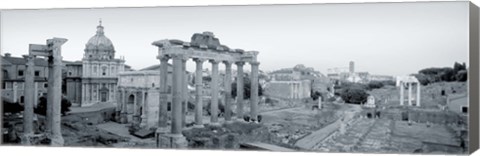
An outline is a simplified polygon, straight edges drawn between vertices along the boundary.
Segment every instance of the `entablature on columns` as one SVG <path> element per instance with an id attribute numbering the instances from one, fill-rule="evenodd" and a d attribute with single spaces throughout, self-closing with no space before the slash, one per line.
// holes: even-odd
<path id="1" fill-rule="evenodd" d="M 179 54 L 183 54 L 189 58 L 193 58 L 210 60 L 214 59 L 215 60 L 233 62 L 256 62 L 258 53 L 257 51 L 245 51 L 241 49 L 232 49 L 218 43 L 214 43 L 207 41 L 199 40 L 201 41 L 193 40 L 192 36 L 192 42 L 185 42 L 180 40 L 170 39 L 166 39 L 153 42 L 152 45 L 159 47 L 158 55 L 157 59 L 171 57 L 172 55 Z M 217 38 L 213 37 L 213 34 L 204 34 L 204 38 L 216 40 L 218 42 Z M 203 35 L 201 34 L 194 34 L 197 35 Z"/>

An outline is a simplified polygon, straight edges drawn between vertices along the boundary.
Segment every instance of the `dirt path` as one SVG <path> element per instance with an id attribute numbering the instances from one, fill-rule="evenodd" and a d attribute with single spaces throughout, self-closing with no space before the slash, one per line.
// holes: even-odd
<path id="1" fill-rule="evenodd" d="M 316 145 L 320 143 L 326 138 L 331 135 L 341 127 L 342 122 L 342 118 L 344 119 L 343 123 L 348 123 L 349 121 L 353 119 L 356 114 L 361 111 L 361 107 L 351 105 L 344 112 L 343 117 L 341 117 L 336 121 L 318 130 L 299 140 L 295 143 L 295 146 L 305 150 L 309 150 L 313 149 Z"/>

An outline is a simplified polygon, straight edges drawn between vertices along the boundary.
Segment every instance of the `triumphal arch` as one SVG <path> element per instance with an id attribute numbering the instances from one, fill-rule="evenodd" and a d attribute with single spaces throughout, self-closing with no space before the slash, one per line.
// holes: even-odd
<path id="1" fill-rule="evenodd" d="M 186 147 L 187 144 L 184 137 L 181 132 L 185 125 L 185 120 L 186 102 L 188 98 L 186 70 L 186 66 L 187 60 L 191 59 L 196 63 L 195 80 L 195 127 L 202 127 L 203 123 L 202 116 L 203 118 L 203 81 L 202 83 L 203 64 L 208 61 L 211 65 L 211 95 L 210 120 L 209 124 L 214 125 L 220 125 L 219 120 L 218 98 L 225 98 L 225 110 L 231 110 L 232 106 L 231 88 L 232 74 L 232 65 L 235 64 L 237 68 L 237 76 L 244 76 L 243 66 L 247 63 L 251 65 L 251 87 L 250 110 L 249 115 L 252 121 L 257 121 L 258 113 L 258 83 L 259 63 L 257 60 L 258 51 L 245 51 L 241 49 L 233 49 L 221 44 L 212 32 L 195 33 L 191 38 L 191 42 L 185 42 L 180 40 L 168 39 L 156 41 L 151 44 L 159 48 L 157 57 L 160 61 L 160 90 L 159 127 L 157 130 L 157 144 L 159 147 L 178 148 Z M 244 78 L 237 78 L 237 91 L 236 110 L 232 110 L 236 113 L 237 120 L 243 120 L 243 116 L 245 115 L 243 98 Z M 220 94 L 219 65 L 225 65 L 225 76 L 223 88 L 225 92 L 224 97 L 219 97 Z M 171 93 L 167 87 L 167 74 L 168 62 L 171 58 L 173 66 L 172 85 Z M 168 127 L 167 106 L 169 93 L 172 97 L 172 114 L 171 127 Z M 225 111 L 224 117 L 226 122 L 231 122 L 234 118 L 231 111 Z"/>

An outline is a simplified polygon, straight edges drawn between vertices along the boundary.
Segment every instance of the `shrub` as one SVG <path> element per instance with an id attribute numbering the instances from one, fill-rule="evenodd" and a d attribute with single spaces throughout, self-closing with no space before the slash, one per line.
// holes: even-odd
<path id="1" fill-rule="evenodd" d="M 246 77 L 244 77 L 244 99 L 250 99 L 250 97 L 251 83 L 250 78 Z M 236 79 L 231 85 L 232 93 L 231 91 L 232 98 L 236 98 L 237 94 L 237 90 Z M 263 89 L 260 84 L 259 82 L 258 85 L 258 96 L 262 96 L 263 94 Z"/>
<path id="2" fill-rule="evenodd" d="M 341 98 L 347 103 L 361 104 L 367 101 L 368 94 L 367 93 L 364 88 L 353 86 L 345 88 L 344 88 L 340 94 Z"/>
<path id="3" fill-rule="evenodd" d="M 46 115 L 47 107 L 47 98 L 43 97 L 40 97 L 39 100 L 39 102 L 36 108 L 34 108 L 34 112 L 41 115 Z M 62 96 L 61 105 L 61 111 L 62 115 L 64 115 L 68 112 L 70 111 L 70 107 L 72 106 L 72 103 L 67 99 L 63 97 Z"/>

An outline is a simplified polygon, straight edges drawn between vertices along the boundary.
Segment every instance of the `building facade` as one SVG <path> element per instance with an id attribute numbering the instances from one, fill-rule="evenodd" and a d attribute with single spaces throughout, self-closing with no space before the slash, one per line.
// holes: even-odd
<path id="1" fill-rule="evenodd" d="M 95 35 L 89 39 L 85 46 L 83 58 L 81 61 L 62 61 L 62 92 L 63 96 L 72 102 L 75 106 L 90 106 L 98 103 L 107 102 L 116 102 L 116 93 L 118 78 L 118 73 L 123 71 L 130 70 L 130 67 L 124 64 L 125 59 L 115 59 L 115 49 L 110 39 L 105 36 L 103 27 L 100 21 Z M 2 72 L 3 76 L 2 83 L 2 98 L 13 103 L 23 103 L 24 82 L 26 69 L 26 60 L 21 57 L 13 57 L 8 52 L 2 58 Z M 35 100 L 46 94 L 48 75 L 48 63 L 45 59 L 39 58 L 35 58 L 35 85 L 36 95 Z"/>
<path id="2" fill-rule="evenodd" d="M 295 67 L 291 68 L 282 69 L 269 73 L 271 81 L 267 82 L 265 86 L 265 92 L 264 94 L 270 97 L 285 99 L 300 99 L 311 98 L 311 91 L 326 92 L 330 84 L 328 78 L 324 76 L 320 73 L 309 67 L 308 68 L 303 65 L 296 65 Z"/>
<path id="3" fill-rule="evenodd" d="M 89 39 L 85 46 L 83 60 L 82 58 L 81 94 L 82 99 L 81 102 L 81 106 L 90 106 L 97 103 L 106 102 L 116 102 L 116 92 L 118 79 L 117 74 L 125 70 L 125 59 L 115 59 L 115 49 L 110 39 L 105 36 L 103 27 L 100 21 L 95 35 Z M 78 85 L 70 85 L 74 87 Z M 75 81 L 74 83 L 79 83 Z"/>
<path id="4" fill-rule="evenodd" d="M 117 102 L 117 110 L 120 111 L 121 110 L 127 112 L 127 120 L 122 122 L 136 123 L 143 127 L 149 128 L 158 126 L 159 114 L 159 107 L 160 93 L 159 88 L 160 83 L 158 77 L 160 76 L 160 72 L 159 65 L 155 65 L 138 71 L 126 71 L 118 73 L 118 86 L 116 94 L 118 95 Z M 167 84 L 170 84 L 167 88 L 169 93 L 171 93 L 172 72 L 172 68 L 170 65 L 168 68 Z M 168 99 L 172 99 L 171 95 L 168 95 Z"/>
<path id="5" fill-rule="evenodd" d="M 12 103 L 24 104 L 24 92 L 26 65 L 26 60 L 23 58 L 10 56 L 12 55 L 8 53 L 4 53 L 6 54 L 1 58 L 2 68 L 2 100 Z M 48 64 L 46 60 L 37 57 L 34 61 L 35 66 L 34 71 L 34 85 L 36 90 L 34 103 L 37 104 L 38 98 L 45 95 L 47 93 L 48 81 L 47 83 L 48 73 Z"/>

